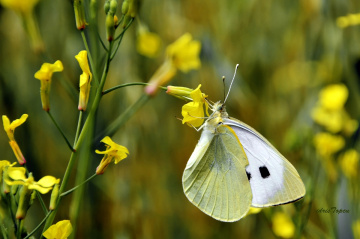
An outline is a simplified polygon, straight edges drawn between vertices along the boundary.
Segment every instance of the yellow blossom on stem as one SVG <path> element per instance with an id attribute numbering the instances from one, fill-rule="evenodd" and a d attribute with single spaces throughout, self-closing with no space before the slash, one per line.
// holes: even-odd
<path id="1" fill-rule="evenodd" d="M 50 110 L 49 97 L 52 76 L 54 72 L 59 72 L 63 71 L 63 65 L 61 61 L 57 60 L 54 64 L 48 63 L 43 63 L 39 71 L 36 72 L 34 76 L 35 78 L 40 80 L 41 81 L 41 85 L 40 90 L 41 96 L 42 106 L 45 111 L 49 111 Z"/>
<path id="2" fill-rule="evenodd" d="M 190 93 L 190 97 L 193 101 L 186 104 L 182 107 L 182 116 L 184 117 L 182 121 L 183 124 L 186 123 L 190 126 L 197 127 L 201 126 L 204 121 L 205 111 L 207 116 L 208 114 L 208 104 L 206 100 L 205 99 L 207 96 L 203 93 L 202 93 L 200 89 L 201 85 L 200 84 L 197 88 Z M 205 110 L 204 108 L 205 105 Z"/>
<path id="3" fill-rule="evenodd" d="M 321 133 L 316 134 L 313 141 L 316 149 L 320 156 L 324 157 L 328 157 L 332 155 L 337 152 L 344 147 L 345 143 L 345 141 L 343 137 L 330 134 L 325 132 L 321 132 Z"/>
<path id="4" fill-rule="evenodd" d="M 90 93 L 90 90 L 92 78 L 92 74 L 88 63 L 87 52 L 88 51 L 84 50 L 79 52 L 79 54 L 75 56 L 83 72 L 80 76 L 80 84 L 79 82 L 80 89 L 79 100 L 78 109 L 84 111 L 86 110 Z"/>
<path id="5" fill-rule="evenodd" d="M 186 33 L 173 43 L 168 46 L 166 50 L 167 56 L 171 60 L 175 67 L 185 73 L 192 69 L 196 69 L 200 68 L 201 64 L 199 57 L 200 52 L 201 48 L 201 43 L 198 41 L 192 40 L 192 36 L 190 33 Z"/>
<path id="6" fill-rule="evenodd" d="M 10 167 L 12 168 L 8 168 L 8 173 L 7 171 L 8 176 L 5 180 L 5 182 L 9 185 L 22 185 L 26 186 L 29 190 L 36 190 L 43 194 L 47 193 L 52 189 L 53 185 L 60 182 L 60 179 L 56 179 L 55 177 L 51 176 L 46 176 L 42 178 L 37 182 L 34 179 L 31 173 L 29 174 L 28 178 L 26 178 L 25 173 L 26 173 L 26 169 L 22 167 Z"/>
<path id="7" fill-rule="evenodd" d="M 263 209 L 261 208 L 250 207 L 249 211 L 247 212 L 246 216 L 253 214 L 257 214 Z"/>
<path id="8" fill-rule="evenodd" d="M 147 27 L 142 24 L 140 24 L 138 30 L 137 40 L 136 45 L 137 52 L 140 54 L 150 58 L 153 58 L 157 56 L 161 45 L 161 41 L 160 37 L 156 34 L 151 32 L 147 29 Z"/>
<path id="9" fill-rule="evenodd" d="M 149 85 L 145 88 L 145 92 L 149 95 L 155 95 L 158 90 L 158 87 L 167 83 L 173 78 L 178 70 L 186 73 L 191 70 L 200 68 L 201 64 L 199 57 L 201 46 L 201 42 L 193 40 L 191 34 L 186 33 L 173 43 L 168 46 L 166 50 L 166 54 L 167 54 L 165 62 L 158 69 L 154 74 L 149 81 Z"/>
<path id="10" fill-rule="evenodd" d="M 126 147 L 119 145 L 112 141 L 110 137 L 106 136 L 100 141 L 103 142 L 106 146 L 106 150 L 104 151 L 100 151 L 98 150 L 94 151 L 98 154 L 104 154 L 104 156 L 96 170 L 96 174 L 103 174 L 110 163 L 113 162 L 116 164 L 120 162 L 122 160 L 126 158 L 129 153 L 128 149 Z"/>
<path id="11" fill-rule="evenodd" d="M 7 134 L 9 138 L 9 140 L 15 140 L 14 135 L 15 128 L 16 128 L 24 123 L 28 117 L 28 115 L 27 114 L 23 114 L 20 119 L 17 119 L 13 121 L 12 120 L 11 124 L 9 118 L 5 115 L 2 116 L 3 124 L 5 131 Z"/>
<path id="12" fill-rule="evenodd" d="M 48 239 L 65 239 L 69 237 L 72 232 L 72 226 L 70 222 L 70 220 L 62 220 L 51 226 L 43 233 L 43 236 Z"/>
<path id="13" fill-rule="evenodd" d="M 339 110 L 343 108 L 346 101 L 348 97 L 348 90 L 346 86 L 342 84 L 333 84 L 328 86 L 327 86 L 320 91 L 319 96 L 319 102 L 321 106 L 327 109 L 332 110 Z"/>
<path id="14" fill-rule="evenodd" d="M 353 178 L 355 178 L 358 174 L 359 161 L 360 157 L 359 153 L 354 149 L 350 149 L 340 156 L 339 160 L 340 166 L 345 176 L 350 179 Z"/>
<path id="15" fill-rule="evenodd" d="M 273 215 L 272 220 L 272 227 L 274 234 L 280 237 L 285 238 L 293 238 L 295 231 L 295 226 L 290 217 L 286 214 L 282 212 L 277 212 Z"/>
<path id="16" fill-rule="evenodd" d="M 326 87 L 321 90 L 319 94 L 319 100 L 317 104 L 313 109 L 311 115 L 314 121 L 318 124 L 325 127 L 326 130 L 332 133 L 338 133 L 342 131 L 347 135 L 353 134 L 358 127 L 358 122 L 350 118 L 350 117 L 344 108 L 345 103 L 348 97 L 348 90 L 345 85 L 341 84 L 334 84 Z"/>
<path id="17" fill-rule="evenodd" d="M 336 19 L 336 23 L 339 28 L 345 28 L 351 26 L 360 25 L 360 13 L 356 13 L 358 14 L 348 14 L 347 16 L 343 16 L 339 17 Z"/>
<path id="18" fill-rule="evenodd" d="M 1 160 L 0 163 L 0 183 L 2 183 L 2 189 L 5 194 L 10 192 L 10 187 L 5 183 L 6 182 L 2 179 L 7 177 L 7 171 L 9 167 L 12 167 L 17 163 L 15 162 L 11 164 L 9 161 L 5 160 Z"/>
<path id="19" fill-rule="evenodd" d="M 38 0 L 25 0 L 27 1 L 21 0 L 0 0 L 1 5 L 2 5 L 7 8 L 11 9 L 17 12 L 24 14 L 26 14 L 33 11 L 34 6 L 40 1 Z"/>
<path id="20" fill-rule="evenodd" d="M 17 119 L 10 123 L 10 122 L 9 118 L 5 115 L 2 116 L 4 128 L 9 138 L 9 143 L 20 165 L 21 164 L 22 165 L 26 163 L 26 161 L 20 149 L 20 148 L 15 140 L 14 136 L 15 128 L 16 128 L 24 123 L 28 117 L 28 115 L 27 114 L 23 114 L 20 119 Z"/>

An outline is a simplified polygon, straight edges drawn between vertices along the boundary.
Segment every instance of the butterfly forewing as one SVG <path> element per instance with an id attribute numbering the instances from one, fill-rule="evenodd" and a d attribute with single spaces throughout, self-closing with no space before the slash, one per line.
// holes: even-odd
<path id="1" fill-rule="evenodd" d="M 246 168 L 246 172 L 250 183 L 253 197 L 252 198 L 252 206 L 257 207 L 265 207 L 289 203 L 301 199 L 305 194 L 305 187 L 297 171 L 286 158 L 279 153 L 266 139 L 252 128 L 244 123 L 235 119 L 232 118 L 228 119 L 224 119 L 224 123 L 233 129 L 241 143 L 248 159 L 249 164 Z"/>
<path id="2" fill-rule="evenodd" d="M 216 219 L 229 222 L 238 220 L 245 216 L 251 205 L 252 197 L 250 186 L 245 169 L 248 163 L 245 153 L 234 131 L 229 127 L 224 125 L 216 126 L 215 133 L 205 129 L 202 133 L 200 140 L 188 162 L 183 175 L 183 189 L 188 199 L 196 206 L 204 212 Z"/>

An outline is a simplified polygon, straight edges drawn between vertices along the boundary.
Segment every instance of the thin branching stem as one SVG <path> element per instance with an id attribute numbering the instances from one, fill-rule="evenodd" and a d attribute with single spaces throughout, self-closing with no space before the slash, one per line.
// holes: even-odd
<path id="1" fill-rule="evenodd" d="M 47 111 L 48 114 L 54 124 L 58 130 L 59 131 L 66 142 L 71 151 L 75 152 L 74 151 L 74 150 L 69 141 L 62 130 L 61 129 L 55 120 L 50 112 L 51 111 Z"/>
<path id="2" fill-rule="evenodd" d="M 138 85 L 142 85 L 145 86 L 150 85 L 149 83 L 139 82 L 136 82 L 132 83 L 127 83 L 116 86 L 106 90 L 104 90 L 102 94 L 104 95 L 109 93 L 113 91 L 114 90 L 125 87 L 130 86 Z M 162 87 L 160 86 L 159 88 L 166 91 L 167 89 L 166 87 Z"/>
<path id="3" fill-rule="evenodd" d="M 26 239 L 30 237 L 44 224 L 47 219 L 51 214 L 52 211 L 49 211 L 44 218 L 37 226 L 37 227 L 33 229 L 34 230 L 30 232 L 24 239 Z"/>
<path id="4" fill-rule="evenodd" d="M 60 197 L 62 197 L 66 196 L 74 191 L 85 184 L 86 183 L 93 179 L 93 178 L 97 176 L 97 174 L 95 174 L 93 175 L 80 184 L 69 190 L 61 194 Z"/>

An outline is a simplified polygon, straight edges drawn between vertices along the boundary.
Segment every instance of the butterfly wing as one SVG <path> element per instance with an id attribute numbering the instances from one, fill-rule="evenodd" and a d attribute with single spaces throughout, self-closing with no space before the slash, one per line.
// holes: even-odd
<path id="1" fill-rule="evenodd" d="M 249 162 L 249 164 L 246 168 L 246 172 L 250 182 L 253 197 L 252 202 L 252 207 L 264 207 L 284 204 L 296 201 L 305 196 L 305 187 L 298 173 L 291 163 L 283 156 L 260 134 L 255 130 L 244 123 L 233 118 L 228 119 L 224 119 L 224 124 L 229 126 L 234 130 L 244 149 Z"/>
<path id="2" fill-rule="evenodd" d="M 203 212 L 216 219 L 222 221 L 230 222 L 239 220 L 245 216 L 250 207 L 252 199 L 251 189 L 246 175 L 245 168 L 248 164 L 248 160 L 242 147 L 233 130 L 229 126 L 221 125 L 215 128 L 215 133 L 205 128 L 197 145 L 186 166 L 182 179 L 184 192 L 188 199 Z"/>

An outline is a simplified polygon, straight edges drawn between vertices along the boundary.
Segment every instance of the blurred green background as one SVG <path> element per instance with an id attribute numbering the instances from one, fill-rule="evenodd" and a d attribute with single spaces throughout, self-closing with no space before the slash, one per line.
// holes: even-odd
<path id="1" fill-rule="evenodd" d="M 199 85 L 212 101 L 223 100 L 224 89 L 221 77 L 226 76 L 226 91 L 236 64 L 241 64 L 227 103 L 227 111 L 230 115 L 250 125 L 266 137 L 297 169 L 307 189 L 306 197 L 297 203 L 263 210 L 234 223 L 221 223 L 204 214 L 189 202 L 183 193 L 181 180 L 183 170 L 200 136 L 199 132 L 181 123 L 176 117 L 181 117 L 181 108 L 184 102 L 163 92 L 152 98 L 127 121 L 111 139 L 128 148 L 131 155 L 118 165 L 110 165 L 105 174 L 93 180 L 86 187 L 76 237 L 77 238 L 279 238 L 274 231 L 274 212 L 284 212 L 297 229 L 302 228 L 301 238 L 360 238 L 359 163 L 355 163 L 356 175 L 350 178 L 345 176 L 339 162 L 339 155 L 350 149 L 359 150 L 359 130 L 345 136 L 346 145 L 326 161 L 315 150 L 313 140 L 315 134 L 327 131 L 312 120 L 311 113 L 318 101 L 320 90 L 331 84 L 343 83 L 350 93 L 344 108 L 353 120 L 360 120 L 360 25 L 341 28 L 336 23 L 338 17 L 360 12 L 360 2 L 355 0 L 338 0 L 262 1 L 258 0 L 224 1 L 207 0 L 189 1 L 143 0 L 135 21 L 126 34 L 119 51 L 111 65 L 105 89 L 127 82 L 147 82 L 164 60 L 166 46 L 188 31 L 201 43 L 201 68 L 186 74 L 179 72 L 169 84 L 195 88 Z M 40 82 L 33 76 L 43 62 L 63 61 L 65 71 L 54 74 L 51 93 L 51 112 L 69 139 L 74 139 L 77 122 L 78 81 L 81 70 L 74 56 L 84 48 L 80 33 L 75 26 L 73 8 L 70 1 L 52 0 L 41 0 L 34 10 L 45 48 L 43 53 L 36 52 L 33 48 L 20 16 L 10 9 L 0 7 L 0 114 L 15 120 L 25 113 L 30 114 L 27 122 L 16 130 L 15 136 L 27 161 L 27 166 L 37 180 L 46 175 L 62 178 L 70 155 L 69 149 L 46 113 L 42 110 L 39 91 Z M 144 88 L 139 85 L 117 90 L 103 97 L 98 111 L 95 136 L 102 137 L 101 133 L 108 125 L 141 97 Z M 161 48 L 157 58 L 147 58 L 136 51 L 137 32 L 140 21 L 161 38 Z M 35 202 L 30 210 L 25 224 L 30 232 L 43 218 L 39 203 Z M 0 134 L 0 160 L 16 161 L 3 130 Z M 88 176 L 92 175 L 102 156 L 94 154 L 95 149 L 104 149 L 96 142 L 91 155 Z M 70 195 L 63 201 L 55 221 L 69 218 Z M 99 1 L 99 34 L 105 40 L 103 1 Z M 317 213 L 318 208 L 350 209 L 350 213 Z M 101 48 L 95 55 L 98 65 L 104 61 L 104 52 Z M 84 33 L 93 29 L 89 26 Z"/>

